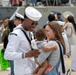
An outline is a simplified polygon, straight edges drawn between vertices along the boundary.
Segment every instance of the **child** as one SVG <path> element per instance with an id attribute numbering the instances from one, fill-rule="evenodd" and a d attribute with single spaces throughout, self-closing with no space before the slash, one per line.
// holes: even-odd
<path id="1" fill-rule="evenodd" d="M 40 49 L 46 51 L 46 52 L 52 50 L 54 50 L 58 47 L 56 45 L 48 46 L 45 45 L 48 43 L 45 39 L 46 37 L 44 29 L 41 28 L 35 31 L 35 37 L 36 39 L 31 41 L 32 48 L 35 49 Z M 41 65 L 39 65 L 33 73 L 35 75 L 42 75 L 46 70 L 46 72 L 51 69 L 52 69 L 52 65 L 49 65 L 47 61 L 47 60 Z M 49 68 L 49 69 L 46 68 L 50 67 Z"/>

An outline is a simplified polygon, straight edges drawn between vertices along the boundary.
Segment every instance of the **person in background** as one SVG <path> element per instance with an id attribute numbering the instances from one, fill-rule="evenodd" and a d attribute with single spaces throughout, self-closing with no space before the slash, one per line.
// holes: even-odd
<path id="1" fill-rule="evenodd" d="M 54 14 L 49 14 L 48 16 L 48 20 L 49 22 L 57 20 L 56 19 Z"/>
<path id="2" fill-rule="evenodd" d="M 64 20 L 61 18 L 61 13 L 57 13 L 57 20 L 62 21 Z"/>
<path id="3" fill-rule="evenodd" d="M 47 23 L 50 22 L 57 20 L 56 19 L 54 13 L 50 13 L 47 18 L 48 19 Z"/>
<path id="4" fill-rule="evenodd" d="M 74 30 L 75 28 L 75 34 L 76 32 L 76 25 L 75 21 L 74 16 L 70 15 L 68 17 L 68 21 L 73 24 Z"/>
<path id="5" fill-rule="evenodd" d="M 31 0 L 29 1 L 33 4 L 31 5 L 34 6 L 36 5 L 36 0 Z"/>
<path id="6" fill-rule="evenodd" d="M 10 34 L 17 25 L 22 24 L 22 23 L 24 19 L 24 18 L 21 14 L 17 13 L 15 15 L 15 20 L 10 20 L 8 24 L 9 32 L 8 36 Z M 13 60 L 9 60 L 11 69 L 11 75 L 14 75 L 14 61 Z M 8 43 L 8 38 L 7 36 L 6 43 Z M 7 44 L 6 45 L 7 47 Z"/>
<path id="7" fill-rule="evenodd" d="M 19 6 L 22 6 L 22 1 L 24 0 L 18 0 L 19 4 Z"/>
<path id="8" fill-rule="evenodd" d="M 3 22 L 2 18 L 1 20 L 0 18 L 0 28 Z"/>
<path id="9" fill-rule="evenodd" d="M 3 43 L 3 48 L 6 49 L 6 39 L 4 39 L 9 37 L 7 37 L 9 33 L 8 27 L 9 19 L 6 18 L 3 23 L 4 29 L 3 27 L 2 36 L 2 41 L 4 44 Z"/>
<path id="10" fill-rule="evenodd" d="M 0 20 L 0 33 L 1 33 L 3 29 L 2 24 L 3 24 L 3 20 L 1 18 Z"/>
<path id="11" fill-rule="evenodd" d="M 8 39 L 9 41 L 7 47 L 5 51 L 4 57 L 6 58 L 4 59 L 13 60 L 14 60 L 14 71 L 15 75 L 33 75 L 33 71 L 35 70 L 36 66 L 35 61 L 32 60 L 32 57 L 36 57 L 41 53 L 37 50 L 32 50 L 30 46 L 31 45 L 30 41 L 31 43 L 31 39 L 29 35 L 29 32 L 35 30 L 33 29 L 37 26 L 38 22 L 42 16 L 42 15 L 38 10 L 33 7 L 26 7 L 24 13 L 24 20 L 22 24 L 21 26 L 21 24 L 17 26 L 9 36 Z"/>
<path id="12" fill-rule="evenodd" d="M 8 24 L 10 33 L 11 33 L 16 26 L 15 25 L 13 20 L 10 20 Z M 11 71 L 10 74 L 13 75 L 14 75 L 14 61 L 13 60 L 9 60 L 10 64 Z M 7 44 L 8 44 L 8 43 L 7 42 Z"/>
<path id="13" fill-rule="evenodd" d="M 64 28 L 66 31 L 66 32 L 68 39 L 70 52 L 69 55 L 71 55 L 71 66 L 72 64 L 71 69 L 72 71 L 76 71 L 76 66 L 75 68 L 76 62 L 75 64 L 76 60 L 74 56 L 75 54 L 74 55 L 75 51 L 74 53 L 75 49 L 75 48 L 72 47 L 76 46 L 76 34 L 75 30 L 74 25 L 75 24 L 73 16 L 75 15 L 70 14 L 72 15 L 65 15 L 67 16 L 64 15 L 66 23 L 64 26 Z M 73 54 L 72 55 L 72 53 L 73 53 Z M 70 70 L 69 69 L 69 71 L 70 71 Z"/>
<path id="14" fill-rule="evenodd" d="M 70 15 L 68 16 L 68 20 L 71 24 L 72 23 L 73 26 L 75 31 L 75 34 L 72 33 L 72 38 L 73 44 L 71 44 L 71 71 L 76 72 L 76 65 L 75 67 L 76 63 L 76 59 L 74 55 L 76 55 L 73 53 L 76 53 L 75 50 L 75 48 L 72 48 L 75 46 L 76 48 L 76 24 L 74 18 L 74 16 Z"/>
<path id="15" fill-rule="evenodd" d="M 65 23 L 64 28 L 66 31 L 66 33 L 68 38 L 70 53 L 71 51 L 71 45 L 75 45 L 76 44 L 76 40 L 75 37 L 76 37 L 75 34 L 76 36 L 75 31 L 74 25 L 68 20 L 71 18 L 67 18 L 71 15 L 67 15 L 65 18 Z"/>
<path id="16" fill-rule="evenodd" d="M 3 47 L 4 45 L 4 53 L 7 46 L 8 42 L 8 37 L 11 32 L 12 32 L 14 27 L 15 27 L 14 22 L 13 20 L 9 20 L 8 25 L 4 31 L 3 30 L 2 36 L 2 40 L 4 44 Z M 13 60 L 10 61 L 9 59 L 11 71 L 11 75 L 14 75 L 14 64 Z"/>
<path id="17" fill-rule="evenodd" d="M 24 16 L 16 12 L 15 15 L 14 23 L 17 27 L 19 24 L 22 24 L 24 20 Z"/>
<path id="18" fill-rule="evenodd" d="M 9 0 L 12 7 L 13 6 L 22 6 L 22 0 Z"/>
<path id="19" fill-rule="evenodd" d="M 7 43 L 8 33 L 9 35 L 8 26 L 9 19 L 7 18 L 5 18 L 2 25 L 1 30 L 1 40 L 3 44 L 3 48 L 2 51 L 4 54 L 6 46 Z M 8 66 L 7 68 L 4 69 L 9 70 L 10 70 Z"/>
<path id="20" fill-rule="evenodd" d="M 11 7 L 12 6 L 18 6 L 18 1 L 16 0 L 10 0 Z"/>

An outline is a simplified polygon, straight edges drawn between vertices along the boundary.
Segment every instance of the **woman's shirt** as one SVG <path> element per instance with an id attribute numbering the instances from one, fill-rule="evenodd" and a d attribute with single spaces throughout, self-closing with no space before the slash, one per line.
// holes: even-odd
<path id="1" fill-rule="evenodd" d="M 48 63 L 54 66 L 56 65 L 60 58 L 60 50 L 58 44 L 55 42 L 57 41 L 50 41 L 45 45 L 48 46 L 57 45 L 57 48 L 56 50 L 52 50 L 47 52 L 46 53 L 43 49 L 40 55 L 38 56 L 37 61 L 39 64 L 43 64 L 41 63 L 45 62 L 46 58 L 48 61 Z"/>
<path id="2" fill-rule="evenodd" d="M 71 49 L 71 45 L 76 45 L 76 37 L 75 30 L 72 24 L 73 23 L 68 22 L 67 25 L 66 29 L 66 33 L 68 38 L 69 45 L 70 51 Z"/>

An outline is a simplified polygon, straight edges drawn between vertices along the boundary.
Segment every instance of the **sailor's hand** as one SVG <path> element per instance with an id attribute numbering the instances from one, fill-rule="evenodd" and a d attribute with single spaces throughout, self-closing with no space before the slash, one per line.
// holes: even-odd
<path id="1" fill-rule="evenodd" d="M 32 50 L 30 51 L 26 53 L 25 52 L 25 57 L 36 57 L 40 54 L 39 50 Z"/>

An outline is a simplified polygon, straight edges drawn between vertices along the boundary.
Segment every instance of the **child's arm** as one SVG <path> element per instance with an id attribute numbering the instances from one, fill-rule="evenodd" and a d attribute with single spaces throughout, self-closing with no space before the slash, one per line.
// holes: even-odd
<path id="1" fill-rule="evenodd" d="M 48 51 L 54 50 L 57 49 L 57 46 L 55 45 L 51 46 L 43 46 L 42 49 L 43 50 L 47 52 Z"/>
<path id="2" fill-rule="evenodd" d="M 44 74 L 48 73 L 50 71 L 54 68 L 54 66 L 49 64 L 47 69 L 46 70 Z"/>
<path id="3" fill-rule="evenodd" d="M 47 59 L 43 64 L 39 65 L 34 72 L 34 75 L 41 75 L 45 72 L 48 67 L 48 64 Z"/>
<path id="4" fill-rule="evenodd" d="M 37 74 L 40 68 L 40 66 L 39 66 L 33 71 L 33 75 Z"/>

